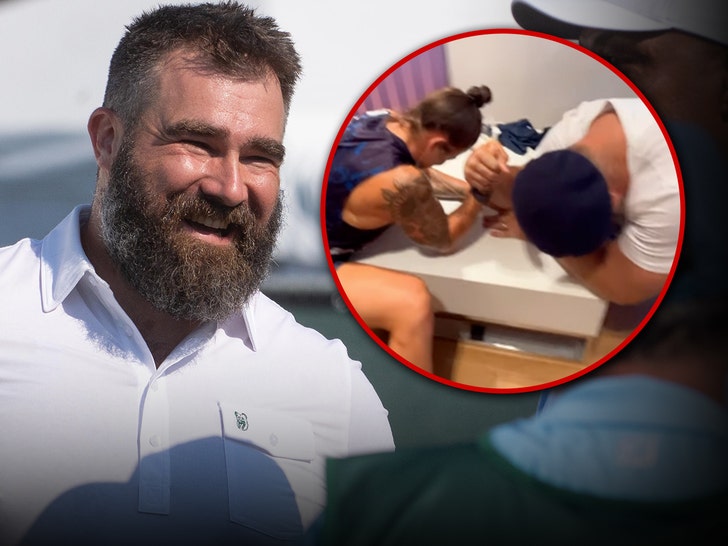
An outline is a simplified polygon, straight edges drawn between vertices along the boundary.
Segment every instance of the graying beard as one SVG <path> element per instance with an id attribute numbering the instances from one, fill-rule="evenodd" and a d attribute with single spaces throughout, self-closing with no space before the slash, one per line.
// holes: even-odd
<path id="1" fill-rule="evenodd" d="M 247 245 L 246 259 L 231 260 L 222 253 L 216 254 L 208 248 L 192 245 L 183 249 L 184 255 L 177 249 L 164 249 L 154 235 L 150 236 L 145 225 L 138 222 L 127 199 L 139 202 L 140 196 L 128 196 L 136 189 L 128 188 L 129 178 L 138 173 L 129 173 L 129 166 L 123 164 L 125 159 L 120 158 L 122 162 L 116 171 L 117 179 L 111 181 L 101 199 L 101 218 L 102 238 L 111 257 L 129 283 L 155 308 L 176 318 L 199 321 L 222 320 L 239 311 L 265 280 L 269 271 L 274 242 L 280 228 L 282 211 L 280 200 L 263 233 L 251 232 L 250 236 L 263 239 Z"/>

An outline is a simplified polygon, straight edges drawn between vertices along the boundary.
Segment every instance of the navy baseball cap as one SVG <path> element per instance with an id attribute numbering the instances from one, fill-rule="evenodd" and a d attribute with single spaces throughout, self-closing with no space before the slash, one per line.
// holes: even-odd
<path id="1" fill-rule="evenodd" d="M 516 176 L 512 196 L 514 212 L 521 228 L 526 236 L 539 250 L 554 257 L 579 256 L 592 253 L 613 236 L 612 207 L 607 181 L 591 161 L 581 154 L 570 150 L 561 150 L 547 153 L 529 162 Z"/>

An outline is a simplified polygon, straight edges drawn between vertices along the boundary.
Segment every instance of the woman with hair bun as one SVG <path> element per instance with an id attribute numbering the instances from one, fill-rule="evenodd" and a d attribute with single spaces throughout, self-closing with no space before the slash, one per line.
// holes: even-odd
<path id="1" fill-rule="evenodd" d="M 326 186 L 326 227 L 329 250 L 342 287 L 353 307 L 370 328 L 388 332 L 388 346 L 402 358 L 428 372 L 432 372 L 432 341 L 434 329 L 434 316 L 430 294 L 424 282 L 416 276 L 350 261 L 352 254 L 381 235 L 388 227 L 397 224 L 415 244 L 443 253 L 449 253 L 478 218 L 482 205 L 476 198 L 467 182 L 446 175 L 431 168 L 453 158 L 471 147 L 480 136 L 482 120 L 480 108 L 492 100 L 490 88 L 476 85 L 465 91 L 451 87 L 440 89 L 430 94 L 411 109 L 403 113 L 387 110 L 366 113 L 353 119 L 342 136 L 332 161 Z M 462 204 L 448 216 L 437 199 L 443 196 L 462 198 Z"/>

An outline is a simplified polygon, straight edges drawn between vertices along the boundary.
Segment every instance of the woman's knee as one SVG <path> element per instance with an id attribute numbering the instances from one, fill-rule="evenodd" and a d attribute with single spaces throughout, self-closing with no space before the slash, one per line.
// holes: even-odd
<path id="1" fill-rule="evenodd" d="M 432 320 L 433 314 L 433 303 L 431 294 L 425 282 L 418 277 L 412 276 L 408 276 L 404 284 L 404 289 L 407 293 L 406 302 L 402 310 L 411 321 L 428 322 Z"/>

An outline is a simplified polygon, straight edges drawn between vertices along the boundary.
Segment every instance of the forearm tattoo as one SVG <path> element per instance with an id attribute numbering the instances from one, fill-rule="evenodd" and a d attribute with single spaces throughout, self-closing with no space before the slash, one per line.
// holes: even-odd
<path id="1" fill-rule="evenodd" d="M 467 194 L 467 189 L 463 186 L 459 186 L 446 178 L 438 175 L 438 174 L 430 172 L 429 180 L 433 188 L 435 196 L 439 198 L 447 198 L 464 199 Z"/>
<path id="2" fill-rule="evenodd" d="M 401 226 L 409 238 L 418 244 L 439 249 L 447 247 L 450 243 L 450 239 L 447 215 L 435 196 L 433 187 L 423 173 L 411 180 L 406 181 L 396 180 L 394 184 L 394 190 L 386 189 L 382 190 L 382 194 L 395 223 Z"/>

